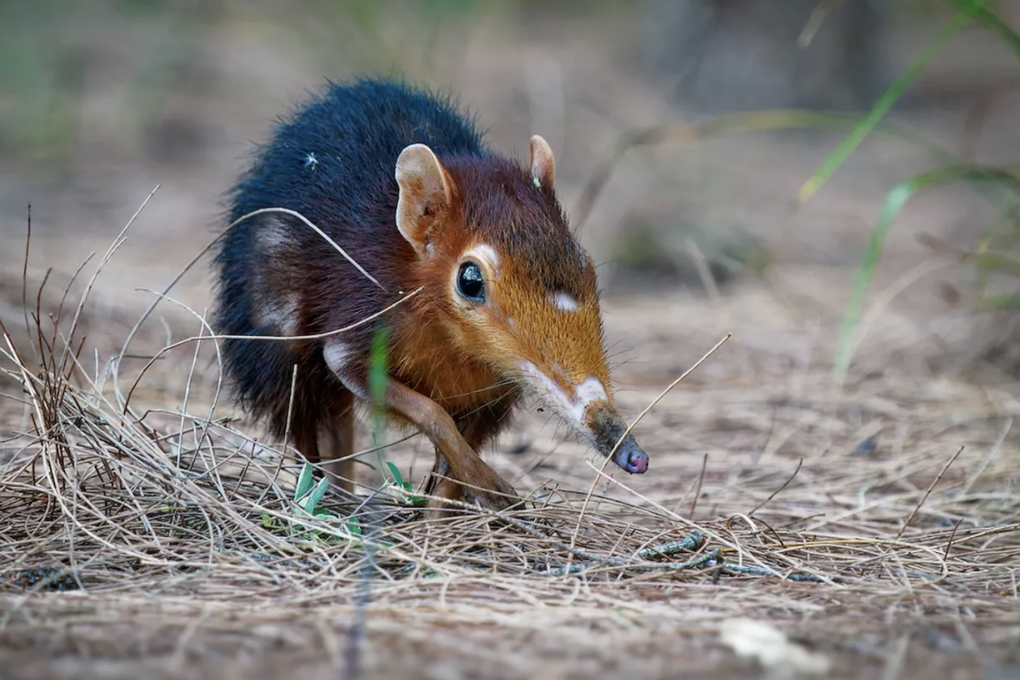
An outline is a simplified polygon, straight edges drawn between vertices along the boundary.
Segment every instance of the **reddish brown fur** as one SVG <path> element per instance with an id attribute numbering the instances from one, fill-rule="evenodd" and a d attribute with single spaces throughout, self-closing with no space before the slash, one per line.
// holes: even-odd
<path id="1" fill-rule="evenodd" d="M 505 507 L 513 498 L 513 489 L 478 458 L 476 450 L 506 426 L 511 409 L 525 393 L 535 395 L 607 455 L 626 428 L 614 406 L 605 358 L 595 268 L 568 228 L 554 191 L 555 159 L 542 138 L 533 137 L 528 167 L 477 148 L 460 121 L 427 97 L 370 83 L 349 89 L 339 88 L 318 106 L 352 110 L 342 115 L 367 120 L 378 129 L 335 138 L 331 124 L 314 130 L 338 149 L 318 162 L 320 175 L 309 174 L 272 200 L 307 213 L 383 284 L 383 294 L 315 235 L 284 217 L 263 218 L 229 237 L 217 261 L 221 267 L 220 327 L 229 333 L 314 334 L 349 325 L 420 286 L 423 291 L 386 316 L 391 332 L 387 409 L 393 420 L 423 431 L 437 446 L 436 472 L 451 478 L 429 487 L 439 498 L 473 498 L 491 507 Z M 268 414 L 277 432 L 285 421 L 290 367 L 297 363 L 299 379 L 291 422 L 295 446 L 314 462 L 352 455 L 353 401 L 368 399 L 367 374 L 371 326 L 339 336 L 284 345 L 224 343 L 228 367 L 240 384 L 240 394 L 258 414 Z M 321 112 L 314 111 L 287 128 L 238 195 L 245 200 L 276 186 L 275 168 L 287 165 Z M 440 145 L 448 143 L 462 151 L 441 153 L 408 137 L 395 161 L 389 160 L 400 136 L 431 117 Z M 469 254 L 484 276 L 484 300 L 471 302 L 456 289 L 458 270 Z M 628 435 L 614 460 L 630 472 L 644 472 L 648 458 Z M 381 96 L 397 98 L 384 105 L 419 112 L 405 119 L 368 115 Z M 346 162 L 376 154 L 361 176 L 352 175 Z M 349 461 L 332 467 L 347 488 L 353 476 Z M 238 201 L 234 212 L 265 206 L 253 200 Z M 568 301 L 566 309 L 553 303 L 558 294 Z"/>
<path id="2" fill-rule="evenodd" d="M 412 303 L 415 311 L 406 318 L 410 323 L 398 330 L 397 361 L 409 369 L 405 374 L 437 399 L 448 399 L 463 392 L 480 390 L 500 380 L 493 366 L 513 374 L 517 369 L 515 359 L 527 359 L 557 378 L 562 374 L 551 369 L 558 364 L 566 369 L 566 380 L 557 380 L 567 392 L 588 375 L 594 375 L 608 385 L 608 372 L 603 349 L 601 319 L 594 266 L 567 230 L 551 191 L 538 191 L 519 168 L 472 161 L 447 163 L 446 169 L 454 185 L 454 195 L 433 256 L 426 261 L 407 261 L 410 288 L 422 286 L 437 293 Z M 483 316 L 463 314 L 447 291 L 460 256 L 479 243 L 493 247 L 499 257 L 498 277 L 490 291 L 491 310 Z M 549 296 L 559 291 L 572 293 L 579 303 L 578 312 L 564 313 L 549 304 Z M 428 376 L 441 358 L 451 373 Z M 451 341 L 460 356 L 450 357 Z M 469 406 L 478 406 L 478 397 L 473 397 Z M 466 206 L 463 195 L 473 197 Z M 517 323 L 512 327 L 507 323 L 512 317 Z"/>

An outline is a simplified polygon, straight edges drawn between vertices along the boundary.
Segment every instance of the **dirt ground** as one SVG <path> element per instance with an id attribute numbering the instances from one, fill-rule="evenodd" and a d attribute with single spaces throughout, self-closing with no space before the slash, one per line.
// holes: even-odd
<path id="1" fill-rule="evenodd" d="M 675 572 L 646 564 L 555 577 L 523 566 L 529 534 L 469 518 L 431 538 L 419 527 L 391 529 L 405 553 L 387 558 L 416 569 L 410 577 L 381 569 L 360 625 L 358 550 L 323 551 L 316 570 L 267 567 L 217 552 L 248 507 L 238 494 L 208 526 L 217 539 L 171 534 L 77 513 L 79 499 L 15 463 L 47 449 L 32 434 L 33 406 L 13 376 L 0 376 L 0 517 L 0 533 L 19 570 L 75 556 L 84 592 L 28 592 L 6 584 L 15 567 L 0 572 L 0 678 L 349 678 L 350 634 L 359 630 L 363 677 L 448 678 L 740 678 L 813 676 L 839 678 L 1020 678 L 1020 434 L 1020 387 L 1006 365 L 982 353 L 1005 327 L 1003 318 L 974 313 L 967 268 L 917 242 L 923 233 L 965 248 L 995 214 L 965 188 L 940 189 L 910 202 L 895 225 L 868 296 L 855 355 L 845 382 L 834 382 L 832 364 L 840 320 L 870 228 L 891 185 L 932 164 L 931 155 L 893 139 L 868 140 L 817 197 L 796 211 L 789 206 L 800 185 L 842 137 L 830 133 L 749 135 L 633 152 L 623 159 L 583 229 L 581 238 L 605 268 L 603 310 L 621 409 L 632 419 L 726 334 L 733 337 L 650 410 L 633 431 L 652 458 L 649 473 L 637 478 L 616 474 L 543 414 L 528 412 L 485 456 L 518 489 L 556 500 L 565 531 L 548 551 L 561 563 L 588 490 L 597 491 L 578 545 L 613 558 L 634 559 L 639 549 L 700 532 L 733 564 L 769 568 L 770 575 L 725 570 L 718 560 Z M 202 47 L 216 79 L 163 112 L 203 129 L 203 141 L 180 158 L 159 159 L 117 139 L 112 86 L 97 85 L 90 131 L 60 173 L 0 157 L 0 319 L 22 330 L 21 283 L 26 203 L 32 202 L 30 291 L 53 269 L 43 307 L 52 311 L 60 291 L 90 251 L 101 256 L 155 186 L 160 185 L 96 280 L 83 318 L 88 371 L 113 357 L 141 312 L 211 236 L 218 214 L 217 200 L 241 165 L 249 140 L 263 138 L 267 122 L 318 80 L 317 61 L 288 48 L 262 51 L 239 29 L 221 25 Z M 418 70 L 456 88 L 490 129 L 494 146 L 521 154 L 531 131 L 545 134 L 557 152 L 559 189 L 568 208 L 575 205 L 594 162 L 624 130 L 684 116 L 593 44 L 591 31 L 503 31 L 482 24 L 463 48 L 470 58 L 434 57 L 439 65 Z M 151 411 L 156 433 L 185 432 L 179 411 L 206 418 L 216 385 L 215 364 L 186 347 L 170 353 L 139 382 L 133 408 Z M 196 332 L 210 299 L 204 260 L 148 323 L 130 352 L 143 357 Z M 666 277 L 614 270 L 615 247 L 636 224 L 648 224 L 678 268 Z M 955 102 L 897 113 L 893 121 L 959 149 L 969 109 Z M 749 241 L 769 252 L 769 265 L 707 288 L 692 262 Z M 975 151 L 987 163 L 1015 160 L 1020 99 L 1013 95 L 990 115 Z M 429 447 L 418 436 L 386 454 L 416 482 L 431 465 Z M 482 553 L 502 559 L 479 570 L 462 544 L 470 535 Z M 260 431 L 242 420 L 231 425 L 239 441 Z M 121 381 L 127 386 L 145 362 L 130 358 Z M 106 46 L 114 62 L 137 47 Z M 242 415 L 224 400 L 215 416 Z M 109 455 L 79 447 L 80 460 Z"/>

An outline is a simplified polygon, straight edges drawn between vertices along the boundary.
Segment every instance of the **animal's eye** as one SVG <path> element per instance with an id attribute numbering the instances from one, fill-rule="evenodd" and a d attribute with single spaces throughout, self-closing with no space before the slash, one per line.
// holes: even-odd
<path id="1" fill-rule="evenodd" d="M 481 268 L 475 262 L 467 261 L 461 264 L 458 274 L 457 283 L 457 289 L 459 294 L 466 299 L 475 302 L 484 302 L 485 298 L 484 282 Z"/>

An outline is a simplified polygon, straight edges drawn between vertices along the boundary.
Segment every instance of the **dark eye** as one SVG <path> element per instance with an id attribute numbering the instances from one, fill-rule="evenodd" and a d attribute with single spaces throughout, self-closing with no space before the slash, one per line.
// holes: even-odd
<path id="1" fill-rule="evenodd" d="M 484 302 L 485 298 L 484 283 L 481 269 L 475 262 L 467 261 L 461 265 L 458 273 L 457 284 L 457 290 L 462 297 L 473 302 Z"/>

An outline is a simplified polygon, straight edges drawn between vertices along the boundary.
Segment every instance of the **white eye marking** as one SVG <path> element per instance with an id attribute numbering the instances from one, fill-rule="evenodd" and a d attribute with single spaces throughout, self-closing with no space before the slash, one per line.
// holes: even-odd
<path id="1" fill-rule="evenodd" d="M 584 409 L 591 401 L 603 401 L 608 400 L 608 396 L 604 386 L 596 377 L 589 377 L 575 388 L 573 402 L 582 406 L 582 414 Z"/>
<path id="2" fill-rule="evenodd" d="M 520 368 L 526 379 L 536 390 L 541 398 L 552 410 L 584 431 L 584 415 L 588 406 L 594 401 L 608 401 L 608 394 L 603 384 L 596 377 L 589 377 L 574 387 L 572 398 L 557 384 L 530 362 L 525 361 L 520 363 Z"/>
<path id="3" fill-rule="evenodd" d="M 538 177 L 534 176 L 533 175 L 532 180 L 535 187 L 536 188 L 541 189 L 542 185 L 540 180 Z"/>
<path id="4" fill-rule="evenodd" d="M 516 326 L 516 319 L 512 316 L 507 318 L 507 324 L 512 327 Z"/>
<path id="5" fill-rule="evenodd" d="M 352 353 L 346 344 L 342 342 L 335 341 L 325 344 L 322 351 L 324 359 L 328 367 L 335 373 L 341 374 L 352 358 Z"/>
<path id="6" fill-rule="evenodd" d="M 495 274 L 499 265 L 499 258 L 494 248 L 486 244 L 479 244 L 464 254 L 463 259 L 468 258 L 473 256 L 486 262 Z"/>
<path id="7" fill-rule="evenodd" d="M 568 293 L 562 292 L 558 292 L 551 296 L 551 301 L 553 305 L 562 311 L 570 312 L 577 311 L 579 305 L 576 299 Z"/>

